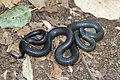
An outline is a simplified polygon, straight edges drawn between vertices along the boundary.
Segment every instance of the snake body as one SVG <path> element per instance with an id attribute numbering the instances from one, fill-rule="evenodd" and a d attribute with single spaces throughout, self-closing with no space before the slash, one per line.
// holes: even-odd
<path id="1" fill-rule="evenodd" d="M 67 37 L 65 41 L 66 42 L 64 42 L 57 47 L 55 51 L 55 58 L 58 63 L 62 65 L 72 65 L 78 60 L 79 56 L 79 52 L 77 46 L 85 51 L 89 52 L 95 49 L 96 45 L 96 42 L 101 40 L 103 38 L 104 34 L 104 32 L 101 25 L 99 23 L 91 21 L 79 21 L 77 22 L 71 23 L 71 24 L 67 26 L 69 27 L 58 27 L 53 29 L 48 32 L 47 32 L 43 30 L 36 30 L 28 34 L 20 41 L 19 48 L 22 55 L 19 57 L 15 57 L 18 58 L 23 58 L 25 53 L 26 54 L 27 54 L 31 56 L 38 57 L 45 56 L 51 51 L 52 47 L 52 40 L 57 36 L 61 35 L 65 35 Z M 45 46 L 41 49 L 34 49 L 27 44 L 37 45 L 38 46 L 44 45 Z M 97 31 L 96 32 L 95 34 L 89 32 L 84 29 L 87 28 L 93 28 Z M 71 55 L 68 57 L 64 57 L 63 54 L 69 49 L 70 49 Z M 32 38 L 37 35 L 42 35 L 42 38 L 38 39 Z M 86 45 L 81 39 L 81 38 L 89 43 L 89 45 Z"/>
<path id="2" fill-rule="evenodd" d="M 95 49 L 96 45 L 96 42 L 94 41 L 98 41 L 102 39 L 103 39 L 104 34 L 104 30 L 103 30 L 101 25 L 100 24 L 96 22 L 90 21 L 84 20 L 86 21 L 81 21 L 75 22 L 69 25 L 68 24 L 68 28 L 72 30 L 74 32 L 75 32 L 75 43 L 76 41 L 77 46 L 85 51 L 89 52 Z M 96 33 L 95 34 L 85 31 L 85 28 L 92 28 L 96 30 Z M 80 38 L 81 38 L 88 42 L 90 45 L 85 45 Z M 79 33 L 77 32 L 74 31 L 76 31 L 79 30 Z"/>
<path id="3" fill-rule="evenodd" d="M 52 45 L 52 40 L 57 36 L 61 35 L 65 35 L 67 37 L 66 41 L 62 43 L 62 44 L 58 46 L 55 52 L 55 57 L 58 62 L 63 65 L 65 65 L 74 64 L 77 60 L 79 56 L 78 51 L 76 47 L 77 46 L 71 47 L 71 43 L 72 45 L 74 40 L 73 33 L 70 29 L 63 27 L 58 27 L 60 28 L 55 28 L 50 31 L 45 33 L 45 31 L 43 30 L 37 30 L 30 33 L 23 38 L 23 40 L 21 40 L 20 45 L 21 48 L 20 49 L 21 52 L 24 53 L 25 53 L 31 56 L 38 57 L 45 56 L 51 51 Z M 26 42 L 27 42 L 34 45 L 42 45 L 44 42 L 44 47 L 41 49 L 35 50 L 31 48 L 30 47 Z M 70 47 L 71 56 L 67 58 L 65 57 L 63 57 L 63 53 L 67 50 L 69 49 Z M 31 38 L 33 36 L 40 34 L 38 35 L 42 34 L 43 36 L 43 38 L 38 40 Z"/>

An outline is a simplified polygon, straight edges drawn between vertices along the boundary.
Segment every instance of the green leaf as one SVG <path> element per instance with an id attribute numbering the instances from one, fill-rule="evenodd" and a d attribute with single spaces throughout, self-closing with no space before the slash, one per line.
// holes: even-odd
<path id="1" fill-rule="evenodd" d="M 4 13 L 0 15 L 0 27 L 3 28 L 11 28 L 18 27 L 22 27 L 28 23 L 30 22 L 32 16 L 31 13 L 31 9 L 27 8 L 29 7 L 23 6 L 17 6 L 13 8 L 4 12 Z"/>
<path id="2" fill-rule="evenodd" d="M 28 80 L 33 80 L 33 70 L 31 64 L 29 55 L 26 55 L 26 59 L 23 61 L 22 72 L 24 77 Z"/>

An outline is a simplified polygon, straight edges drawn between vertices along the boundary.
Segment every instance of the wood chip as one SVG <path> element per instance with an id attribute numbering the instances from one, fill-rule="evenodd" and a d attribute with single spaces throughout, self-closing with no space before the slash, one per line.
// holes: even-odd
<path id="1" fill-rule="evenodd" d="M 48 21 L 44 20 L 42 20 L 43 23 L 48 29 L 49 32 L 53 27 Z"/>

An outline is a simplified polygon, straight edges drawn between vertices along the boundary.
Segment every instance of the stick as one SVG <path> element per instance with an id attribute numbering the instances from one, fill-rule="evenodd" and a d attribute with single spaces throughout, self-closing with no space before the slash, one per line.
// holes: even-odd
<path id="1" fill-rule="evenodd" d="M 85 66 L 85 67 L 88 71 L 90 76 L 91 76 L 92 80 L 96 80 L 96 79 L 90 70 L 90 68 L 89 68 L 85 59 L 84 55 L 82 55 L 82 60 Z"/>

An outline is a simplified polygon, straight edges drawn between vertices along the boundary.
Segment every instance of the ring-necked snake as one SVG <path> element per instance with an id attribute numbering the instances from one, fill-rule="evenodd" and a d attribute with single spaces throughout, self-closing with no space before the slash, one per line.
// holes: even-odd
<path id="1" fill-rule="evenodd" d="M 77 46 L 85 51 L 89 52 L 90 51 L 94 50 L 96 46 L 96 42 L 101 40 L 103 38 L 104 34 L 104 32 L 101 25 L 99 23 L 91 21 L 78 21 L 80 22 L 75 22 L 71 24 L 66 27 L 58 27 L 53 29 L 48 32 L 40 29 L 41 30 L 36 30 L 28 34 L 20 41 L 19 48 L 22 55 L 18 57 L 17 57 L 13 55 L 16 58 L 23 58 L 25 53 L 26 54 L 27 54 L 31 56 L 38 57 L 45 56 L 51 51 L 52 47 L 52 40 L 57 36 L 61 35 L 65 35 L 66 37 L 66 38 L 65 42 L 64 42 L 57 47 L 55 51 L 55 58 L 58 63 L 62 65 L 72 65 L 78 60 L 79 56 L 79 52 Z M 68 57 L 64 57 L 63 55 L 65 51 L 66 53 L 66 49 L 67 50 L 70 49 L 70 51 L 71 55 Z M 35 46 L 39 46 L 44 45 L 42 49 L 34 49 L 28 44 L 31 44 Z M 92 33 L 85 30 L 85 28 L 91 28 L 95 29 L 96 33 Z M 42 38 L 33 38 L 37 35 L 42 35 Z M 83 41 L 83 40 L 87 41 L 89 44 L 90 45 L 86 45 Z"/>

